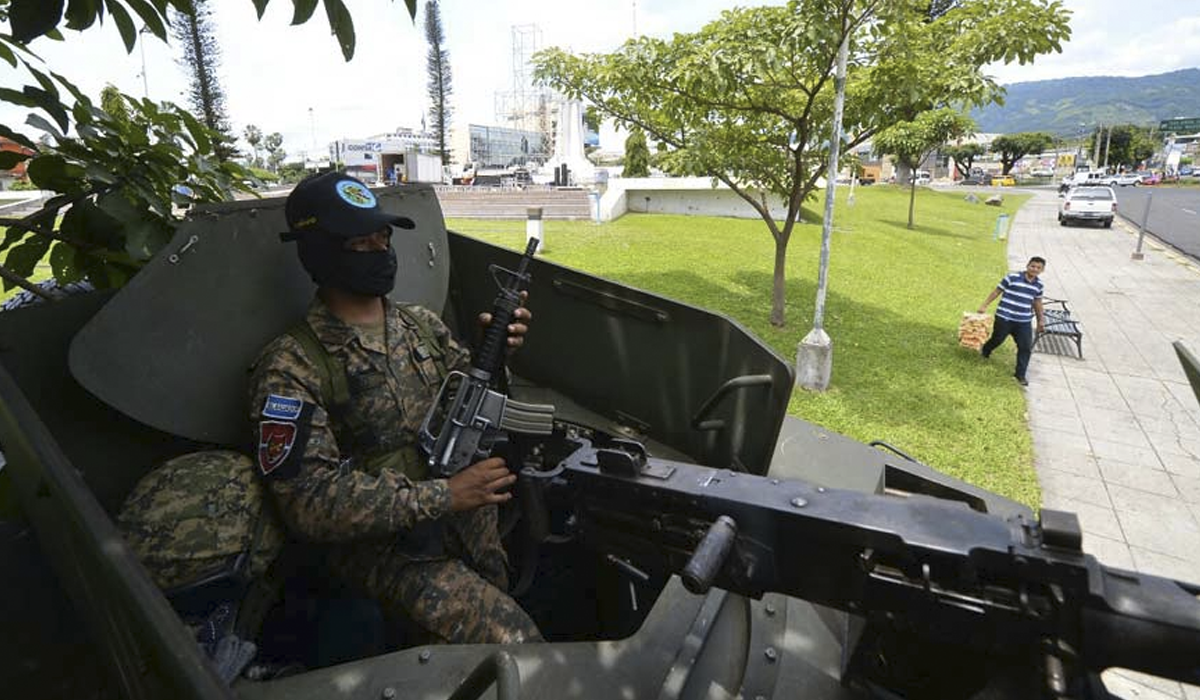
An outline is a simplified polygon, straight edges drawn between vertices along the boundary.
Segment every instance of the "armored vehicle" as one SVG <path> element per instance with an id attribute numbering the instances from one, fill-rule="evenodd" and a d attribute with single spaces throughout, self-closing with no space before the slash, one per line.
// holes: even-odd
<path id="1" fill-rule="evenodd" d="M 1029 509 L 938 473 L 886 446 L 868 447 L 785 414 L 794 379 L 790 364 L 729 318 L 533 258 L 528 305 L 536 317 L 525 347 L 511 358 L 506 392 L 515 400 L 554 407 L 554 434 L 522 446 L 516 504 L 503 516 L 517 598 L 544 631 L 546 644 L 424 646 L 306 563 L 291 568 L 251 636 L 257 658 L 227 683 L 193 625 L 216 600 L 249 595 L 237 561 L 213 575 L 161 590 L 114 523 L 122 504 L 145 474 L 172 457 L 217 449 L 252 452 L 244 402 L 248 365 L 260 347 L 301 317 L 314 289 L 288 246 L 281 245 L 282 200 L 262 200 L 197 210 L 168 247 L 120 291 L 91 293 L 0 314 L 0 437 L 5 515 L 0 530 L 4 617 L 0 669 L 6 697 L 139 698 L 729 698 L 1106 697 L 1097 673 L 1114 665 L 1193 682 L 1200 681 L 1200 611 L 1196 586 L 1105 567 L 1083 552 L 1074 515 Z M 490 265 L 515 266 L 519 254 L 446 231 L 433 189 L 412 185 L 378 192 L 384 205 L 418 223 L 393 239 L 402 265 L 392 297 L 436 310 L 465 341 L 475 332 L 473 316 L 493 303 Z"/>

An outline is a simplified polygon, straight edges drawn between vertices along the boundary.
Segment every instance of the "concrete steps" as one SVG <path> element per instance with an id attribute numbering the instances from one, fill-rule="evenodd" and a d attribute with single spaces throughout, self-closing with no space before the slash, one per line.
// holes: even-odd
<path id="1" fill-rule="evenodd" d="M 528 207 L 542 207 L 544 220 L 585 220 L 593 217 L 592 205 L 587 190 L 571 188 L 542 188 L 534 186 L 525 189 L 507 188 L 482 188 L 455 186 L 434 187 L 445 218 L 526 219 Z"/>

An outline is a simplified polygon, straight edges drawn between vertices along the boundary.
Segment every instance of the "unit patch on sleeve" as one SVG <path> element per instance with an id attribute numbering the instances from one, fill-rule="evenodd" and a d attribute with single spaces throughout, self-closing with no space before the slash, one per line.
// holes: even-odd
<path id="1" fill-rule="evenodd" d="M 315 405 L 295 399 L 271 395 L 266 401 L 259 424 L 257 452 L 258 464 L 263 475 L 274 478 L 289 479 L 299 474 L 301 464 L 307 447 Z M 274 420 L 270 418 L 284 415 L 290 416 L 295 420 Z M 292 409 L 291 401 L 296 403 Z"/>
<path id="2" fill-rule="evenodd" d="M 301 399 L 270 394 L 266 399 L 262 412 L 262 417 L 290 421 L 294 421 L 299 417 L 304 404 Z"/>

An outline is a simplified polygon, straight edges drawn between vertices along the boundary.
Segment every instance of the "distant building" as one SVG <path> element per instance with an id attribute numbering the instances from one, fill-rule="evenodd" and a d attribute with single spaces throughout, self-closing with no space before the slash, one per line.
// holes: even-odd
<path id="1" fill-rule="evenodd" d="M 540 166 L 551 156 L 551 145 L 541 132 L 494 126 L 471 124 L 468 128 L 469 139 L 468 150 L 468 160 L 480 168 L 506 168 L 512 166 Z"/>
<path id="2" fill-rule="evenodd" d="M 431 133 L 402 128 L 392 133 L 381 134 L 364 139 L 343 139 L 333 142 L 329 147 L 330 162 L 341 163 L 346 173 L 369 183 L 393 182 L 396 178 L 389 170 L 388 163 L 414 148 L 423 153 L 437 153 L 437 138 Z"/>

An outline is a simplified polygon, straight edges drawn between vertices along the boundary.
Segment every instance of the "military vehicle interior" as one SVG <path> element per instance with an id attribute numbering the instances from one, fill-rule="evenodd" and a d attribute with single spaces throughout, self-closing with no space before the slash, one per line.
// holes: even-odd
<path id="1" fill-rule="evenodd" d="M 117 537 L 110 523 L 136 480 L 169 457 L 218 446 L 253 454 L 245 407 L 246 369 L 259 348 L 302 316 L 314 290 L 290 247 L 276 236 L 283 228 L 282 199 L 224 205 L 196 212 L 169 247 L 119 291 L 89 294 L 59 301 L 52 315 L 37 307 L 4 314 L 0 334 L 23 342 L 4 348 L 3 364 L 16 384 L 0 390 L 28 399 L 28 412 L 15 419 L 39 440 L 27 447 L 83 488 L 48 488 L 44 511 L 26 513 L 35 520 L 75 513 L 75 531 L 60 542 L 77 556 L 79 575 L 65 585 L 109 611 L 101 626 L 133 625 L 123 618 L 142 618 L 152 584 L 121 548 L 106 547 L 108 562 L 96 561 L 70 537 Z M 554 404 L 558 421 L 641 442 L 655 456 L 765 475 L 784 416 L 793 378 L 788 364 L 739 326 L 723 317 L 539 260 L 532 265 L 529 306 L 536 316 L 525 347 L 512 358 L 510 392 L 521 401 Z M 640 627 L 669 578 L 663 573 L 646 574 L 572 540 L 566 512 L 551 514 L 553 537 L 536 548 L 525 543 L 517 507 L 503 516 L 518 598 L 550 641 L 612 640 L 629 636 Z M 518 254 L 447 232 L 432 189 L 417 186 L 381 191 L 383 205 L 418 221 L 418 228 L 394 237 L 401 265 L 393 298 L 438 310 L 462 339 L 470 340 L 478 311 L 489 309 L 496 291 L 488 265 L 514 266 Z M 290 577 L 285 598 L 264 624 L 262 654 L 311 669 L 398 649 L 412 642 L 402 626 L 382 619 L 377 607 L 336 586 L 317 568 Z M 169 596 L 177 611 L 194 616 L 230 582 L 219 578 Z M 134 600 L 103 599 L 119 587 L 134 592 Z M 21 448 L 6 443 L 11 462 Z"/>

